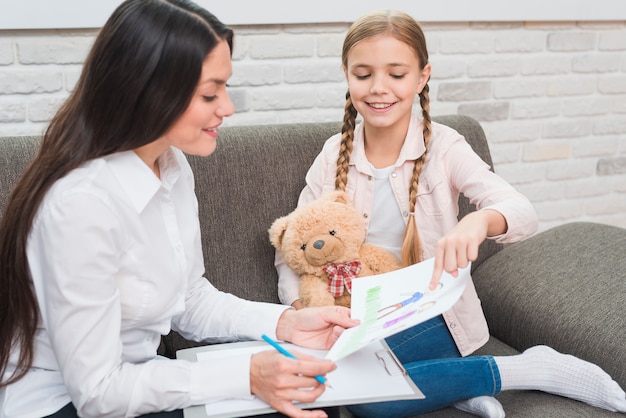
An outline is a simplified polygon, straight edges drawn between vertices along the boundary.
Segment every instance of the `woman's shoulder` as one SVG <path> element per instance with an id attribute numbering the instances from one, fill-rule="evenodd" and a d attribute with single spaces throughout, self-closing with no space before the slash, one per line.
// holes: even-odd
<path id="1" fill-rule="evenodd" d="M 80 166 L 72 170 L 53 184 L 47 196 L 53 199 L 62 199 L 66 196 L 87 191 L 96 191 L 98 188 L 93 185 L 106 166 L 106 162 L 102 157 L 85 162 Z"/>
<path id="2" fill-rule="evenodd" d="M 102 171 L 106 166 L 104 159 L 96 159 L 87 162 L 79 167 L 72 170 L 54 183 L 46 193 L 38 211 L 37 219 L 47 218 L 53 215 L 60 216 L 64 214 L 69 218 L 81 215 L 81 211 L 93 210 L 96 206 L 101 207 L 108 206 L 107 202 L 110 200 L 108 192 L 97 185 L 97 179 Z"/>

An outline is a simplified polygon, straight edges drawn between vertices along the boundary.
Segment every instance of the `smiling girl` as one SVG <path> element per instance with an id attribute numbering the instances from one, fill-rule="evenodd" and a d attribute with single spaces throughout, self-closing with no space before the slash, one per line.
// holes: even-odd
<path id="1" fill-rule="evenodd" d="M 377 11 L 363 16 L 352 24 L 343 43 L 342 64 L 348 85 L 342 131 L 328 140 L 306 175 L 306 185 L 300 196 L 299 205 L 307 203 L 330 191 L 343 189 L 367 222 L 367 242 L 386 248 L 396 254 L 406 266 L 431 257 L 436 258 L 430 289 L 435 288 L 444 269 L 453 275 L 477 258 L 479 245 L 487 238 L 502 242 L 514 242 L 531 235 L 537 228 L 536 214 L 530 202 L 488 167 L 457 132 L 431 120 L 428 82 L 431 72 L 424 34 L 416 21 L 407 14 L 396 11 Z M 412 416 L 451 405 L 484 417 L 504 417 L 504 410 L 494 396 L 504 390 L 521 389 L 541 390 L 575 399 L 613 411 L 626 411 L 626 398 L 623 390 L 601 368 L 576 358 L 561 354 L 545 346 L 534 347 L 520 355 L 507 357 L 468 356 L 489 340 L 489 330 L 472 281 L 451 310 L 438 317 L 388 338 L 387 342 L 412 378 L 425 395 L 426 399 L 355 405 L 349 409 L 359 417 Z M 276 262 L 279 278 L 279 296 L 282 302 L 300 308 L 298 297 L 298 276 L 286 266 L 278 252 Z M 458 196 L 464 194 L 478 209 L 458 221 Z M 363 121 L 357 125 L 357 113 Z"/>

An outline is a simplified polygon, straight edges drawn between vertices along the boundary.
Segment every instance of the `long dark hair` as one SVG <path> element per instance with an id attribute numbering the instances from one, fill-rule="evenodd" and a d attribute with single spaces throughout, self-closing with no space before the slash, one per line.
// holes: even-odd
<path id="1" fill-rule="evenodd" d="M 39 310 L 31 279 L 26 252 L 28 238 L 32 223 L 43 198 L 54 182 L 89 160 L 113 153 L 130 150 L 152 142 L 164 134 L 186 109 L 199 80 L 204 59 L 221 40 L 226 40 L 232 50 L 233 32 L 208 11 L 187 0 L 127 0 L 116 9 L 100 31 L 86 60 L 77 86 L 52 120 L 43 137 L 38 154 L 23 175 L 10 196 L 0 224 L 0 387 L 13 383 L 26 374 L 34 359 L 34 338 L 39 322 Z M 1 381 L 7 369 L 11 352 L 20 349 L 17 368 L 7 380 Z"/>

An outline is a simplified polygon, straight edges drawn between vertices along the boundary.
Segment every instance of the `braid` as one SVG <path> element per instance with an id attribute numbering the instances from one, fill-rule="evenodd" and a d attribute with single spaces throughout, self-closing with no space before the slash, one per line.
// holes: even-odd
<path id="1" fill-rule="evenodd" d="M 432 125 L 431 127 L 432 120 L 430 114 L 429 86 L 426 82 L 422 91 L 419 95 L 421 108 L 422 108 L 423 128 L 423 133 L 425 146 L 426 150 L 424 156 L 428 150 L 428 147 L 432 130 Z"/>
<path id="2" fill-rule="evenodd" d="M 423 89 L 419 96 L 422 109 L 423 125 L 423 132 L 425 151 L 416 162 L 409 186 L 409 210 L 410 214 L 405 231 L 402 247 L 402 262 L 403 266 L 408 266 L 416 263 L 422 261 L 422 249 L 414 214 L 417 201 L 419 178 L 424 165 L 427 153 L 432 129 L 431 122 L 429 96 L 429 87 L 426 83 Z"/>
<path id="3" fill-rule="evenodd" d="M 343 125 L 342 128 L 342 134 L 337 166 L 335 184 L 335 189 L 338 190 L 345 191 L 348 179 L 347 177 L 349 161 L 353 146 L 354 134 L 357 112 L 352 103 L 349 91 L 346 94 L 346 100 Z"/>

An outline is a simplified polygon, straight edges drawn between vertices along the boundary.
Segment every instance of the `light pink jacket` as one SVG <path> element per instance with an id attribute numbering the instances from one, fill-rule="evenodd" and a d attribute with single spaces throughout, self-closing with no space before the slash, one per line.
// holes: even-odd
<path id="1" fill-rule="evenodd" d="M 502 243 L 518 241 L 534 233 L 537 228 L 537 220 L 535 211 L 530 201 L 500 177 L 493 173 L 458 132 L 444 125 L 433 123 L 429 151 L 419 181 L 418 200 L 415 211 L 416 220 L 426 259 L 434 256 L 437 241 L 457 224 L 459 193 L 463 193 L 479 209 L 493 209 L 501 213 L 507 221 L 508 229 L 505 234 L 490 238 Z M 461 354 L 468 355 L 484 344 L 490 338 L 486 322 L 474 285 L 470 282 L 460 299 L 450 311 L 445 312 L 443 316 Z M 389 178 L 396 199 L 406 223 L 408 219 L 409 207 L 408 186 L 414 167 L 414 161 L 425 152 L 421 121 L 418 115 L 413 114 L 405 140 L 394 169 Z M 363 125 L 359 124 L 356 129 L 348 174 L 347 193 L 354 206 L 363 216 L 368 224 L 373 202 L 374 180 L 365 154 Z M 306 175 L 306 185 L 299 198 L 299 205 L 312 201 L 324 193 L 334 190 L 336 167 L 341 134 L 329 138 Z M 281 256 L 277 253 L 276 264 L 279 277 L 279 297 L 284 304 L 291 304 L 298 299 L 298 276 L 284 264 Z"/>

